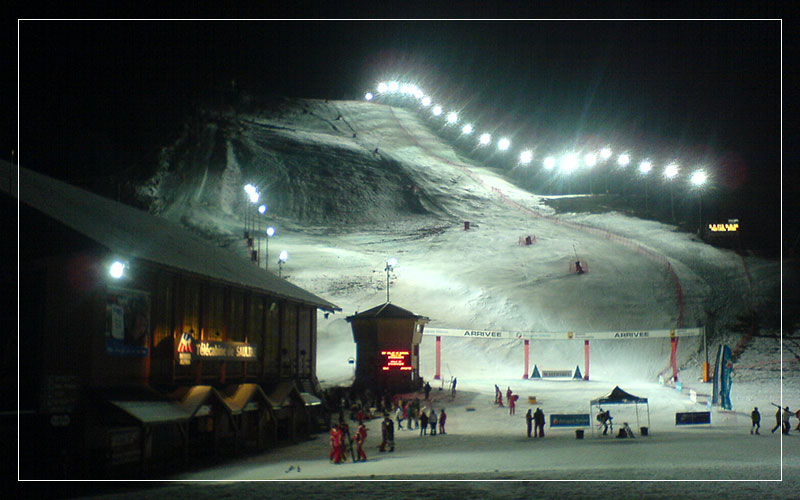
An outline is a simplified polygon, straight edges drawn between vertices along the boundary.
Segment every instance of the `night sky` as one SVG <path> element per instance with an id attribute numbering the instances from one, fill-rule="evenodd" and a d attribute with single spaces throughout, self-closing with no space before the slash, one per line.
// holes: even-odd
<path id="1" fill-rule="evenodd" d="M 775 199 L 780 191 L 781 115 L 781 26 L 779 21 L 697 21 L 70 21 L 29 21 L 20 23 L 20 159 L 23 165 L 75 183 L 146 160 L 157 144 L 168 143 L 178 121 L 193 110 L 201 95 L 232 84 L 250 92 L 312 98 L 359 99 L 381 79 L 413 80 L 447 108 L 459 110 L 480 125 L 514 136 L 515 142 L 542 139 L 563 143 L 597 137 L 619 140 L 630 146 L 711 159 L 718 182 L 769 204 L 772 216 L 778 215 Z"/>

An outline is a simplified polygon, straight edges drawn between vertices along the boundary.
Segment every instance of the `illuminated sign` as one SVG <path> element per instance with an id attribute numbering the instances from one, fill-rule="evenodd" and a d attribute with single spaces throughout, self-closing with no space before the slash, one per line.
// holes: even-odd
<path id="1" fill-rule="evenodd" d="M 186 365 L 191 364 L 193 358 L 223 361 L 253 361 L 257 360 L 257 345 L 239 342 L 205 341 L 199 341 L 193 338 L 190 333 L 184 333 L 179 344 L 177 351 L 180 365 Z"/>
<path id="2" fill-rule="evenodd" d="M 727 223 L 723 223 L 709 224 L 708 227 L 711 232 L 734 232 L 738 231 L 739 227 L 739 223 L 738 219 L 729 219 Z"/>
<path id="3" fill-rule="evenodd" d="M 382 371 L 410 371 L 414 368 L 410 364 L 410 352 L 405 350 L 385 350 L 380 352 L 384 362 L 383 361 Z"/>

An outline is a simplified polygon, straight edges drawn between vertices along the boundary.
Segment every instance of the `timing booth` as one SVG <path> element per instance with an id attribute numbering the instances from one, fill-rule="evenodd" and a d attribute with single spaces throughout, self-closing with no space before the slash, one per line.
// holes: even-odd
<path id="1" fill-rule="evenodd" d="M 648 399 L 633 395 L 623 390 L 619 386 L 615 386 L 615 388 L 607 395 L 591 400 L 590 405 L 590 413 L 591 421 L 594 422 L 593 410 L 596 405 L 599 413 L 603 406 L 614 405 L 631 404 L 635 405 L 637 426 L 640 429 L 641 435 L 647 435 L 650 424 L 650 416 Z M 640 403 L 646 406 L 647 412 L 647 427 L 640 427 L 639 408 Z M 594 426 L 591 428 L 594 430 Z"/>
<path id="2" fill-rule="evenodd" d="M 384 304 L 345 318 L 351 325 L 357 348 L 355 379 L 354 385 L 359 386 L 379 388 L 395 391 L 412 390 L 418 388 L 421 383 L 419 375 L 419 345 L 422 339 L 424 325 L 429 322 L 429 318 L 418 315 L 387 302 Z"/>

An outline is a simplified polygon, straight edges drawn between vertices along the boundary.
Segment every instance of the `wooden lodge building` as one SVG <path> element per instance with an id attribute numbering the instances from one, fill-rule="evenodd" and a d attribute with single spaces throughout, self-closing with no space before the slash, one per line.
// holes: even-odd
<path id="1" fill-rule="evenodd" d="M 340 311 L 335 305 L 256 266 L 245 257 L 208 243 L 180 225 L 0 160 L 0 196 L 5 214 L 19 213 L 19 305 L 18 348 L 4 354 L 3 360 L 19 366 L 19 408 L 4 406 L 3 414 L 19 416 L 20 479 L 156 477 L 170 474 L 178 468 L 195 465 L 205 456 L 263 449 L 278 441 L 295 439 L 314 431 L 320 395 L 315 369 L 317 361 L 317 310 Z M 4 270 L 4 280 L 9 282 L 15 271 Z"/>

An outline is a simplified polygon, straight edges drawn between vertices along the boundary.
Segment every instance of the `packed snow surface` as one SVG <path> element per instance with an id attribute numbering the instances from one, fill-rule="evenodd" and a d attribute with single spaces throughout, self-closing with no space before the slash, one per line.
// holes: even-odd
<path id="1" fill-rule="evenodd" d="M 143 191 L 161 215 L 175 219 L 246 255 L 240 235 L 247 206 L 240 186 L 253 181 L 270 207 L 260 227 L 275 225 L 278 234 L 269 241 L 269 271 L 276 271 L 276 253 L 285 248 L 291 258 L 281 267 L 284 278 L 342 307 L 342 313 L 318 316 L 318 377 L 324 387 L 350 384 L 356 347 L 345 316 L 385 303 L 387 296 L 386 260 L 395 256 L 399 264 L 388 274 L 390 302 L 431 319 L 429 327 L 532 332 L 582 332 L 665 329 L 706 325 L 713 314 L 716 329 L 708 347 L 710 362 L 720 342 L 735 346 L 741 337 L 733 328 L 742 313 L 776 295 L 780 281 L 779 264 L 713 247 L 671 226 L 615 214 L 555 214 L 540 197 L 516 187 L 499 170 L 463 157 L 412 111 L 362 102 L 275 101 L 232 116 L 213 117 L 166 150 L 161 171 Z M 702 337 L 681 338 L 677 352 L 683 391 L 659 384 L 659 375 L 669 374 L 670 339 L 643 339 L 591 341 L 590 380 L 524 380 L 522 341 L 447 337 L 442 338 L 442 381 L 435 380 L 435 339 L 425 336 L 421 345 L 420 374 L 434 385 L 431 406 L 448 411 L 447 434 L 434 437 L 403 429 L 396 431 L 397 447 L 393 453 L 378 453 L 381 420 L 369 421 L 368 463 L 329 464 L 327 436 L 172 477 L 181 482 L 158 484 L 148 498 L 279 498 L 353 496 L 360 498 L 415 497 L 670 498 L 786 498 L 798 483 L 798 437 L 770 434 L 777 402 L 797 407 L 798 358 L 772 338 L 754 338 L 744 350 L 733 376 L 732 412 L 713 407 L 711 425 L 675 426 L 675 412 L 704 411 L 711 386 L 699 380 L 705 354 Z M 637 434 L 635 439 L 616 439 L 587 428 L 584 440 L 576 439 L 575 428 L 550 428 L 549 414 L 590 412 L 589 402 L 617 387 L 649 400 L 649 406 L 612 406 L 615 423 L 629 422 Z M 530 369 L 585 369 L 583 341 L 530 341 Z M 524 413 L 540 406 L 548 417 L 545 439 L 526 438 Z M 494 384 L 521 395 L 515 416 L 494 404 Z M 751 409 L 757 405 L 762 413 L 762 435 L 749 435 Z M 570 272 L 570 263 L 580 258 L 590 271 L 580 276 Z M 418 483 L 436 479 L 493 481 L 485 483 Z M 135 498 L 138 493 L 115 492 L 105 498 Z M 301 483 L 261 483 L 254 480 L 309 480 Z M 448 391 L 452 376 L 459 379 L 455 398 Z M 533 486 L 516 480 L 559 480 Z M 368 480 L 360 483 L 318 482 L 342 479 Z M 534 236 L 533 245 L 520 245 L 520 237 Z M 400 483 L 368 482 L 404 478 Z"/>

